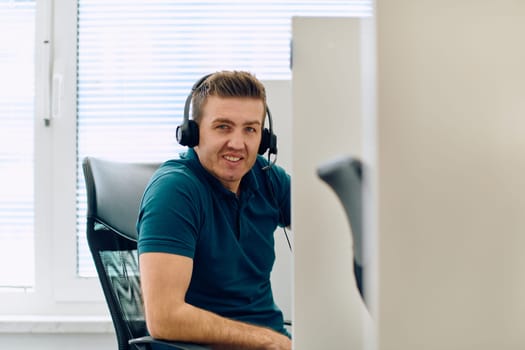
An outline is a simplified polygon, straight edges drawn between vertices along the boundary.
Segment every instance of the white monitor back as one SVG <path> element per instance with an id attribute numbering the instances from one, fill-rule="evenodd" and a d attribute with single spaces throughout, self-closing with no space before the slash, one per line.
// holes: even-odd
<path id="1" fill-rule="evenodd" d="M 295 233 L 294 268 L 294 348 L 303 350 L 314 349 L 363 349 L 371 327 L 370 317 L 357 290 L 353 272 L 352 240 L 345 212 L 334 192 L 317 175 L 317 168 L 327 161 L 341 155 L 362 156 L 362 94 L 363 74 L 361 64 L 362 20 L 349 18 L 293 18 L 293 67 L 292 92 L 293 98 L 292 165 L 292 225 Z"/>

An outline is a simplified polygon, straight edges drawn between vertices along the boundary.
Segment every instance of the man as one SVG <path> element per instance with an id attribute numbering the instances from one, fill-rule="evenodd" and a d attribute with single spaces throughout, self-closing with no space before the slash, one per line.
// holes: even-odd
<path id="1" fill-rule="evenodd" d="M 188 132 L 187 123 L 194 122 L 191 132 L 188 152 L 179 159 L 166 162 L 153 176 L 145 192 L 138 220 L 140 265 L 146 320 L 149 332 L 154 338 L 209 344 L 215 349 L 291 349 L 291 340 L 283 325 L 283 315 L 274 302 L 270 282 L 270 274 L 275 258 L 273 233 L 277 226 L 288 226 L 290 222 L 290 178 L 282 168 L 271 164 L 260 153 L 261 140 L 267 143 L 268 129 L 264 129 L 267 112 L 265 89 L 261 82 L 248 72 L 225 71 L 212 74 L 194 87 L 192 94 L 192 121 L 186 120 L 189 107 L 185 108 L 185 122 L 182 132 Z"/>

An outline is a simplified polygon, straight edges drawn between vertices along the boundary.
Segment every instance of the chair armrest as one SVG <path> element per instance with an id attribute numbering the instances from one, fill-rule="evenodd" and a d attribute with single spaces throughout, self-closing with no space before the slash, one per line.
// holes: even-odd
<path id="1" fill-rule="evenodd" d="M 143 345 L 147 346 L 147 345 L 151 346 L 147 348 L 149 348 L 153 345 L 161 345 L 167 349 L 180 350 L 211 350 L 211 348 L 203 345 L 182 342 L 168 341 L 163 340 L 155 339 L 150 336 L 145 336 L 143 337 L 136 338 L 129 340 L 129 344 L 137 346 Z"/>

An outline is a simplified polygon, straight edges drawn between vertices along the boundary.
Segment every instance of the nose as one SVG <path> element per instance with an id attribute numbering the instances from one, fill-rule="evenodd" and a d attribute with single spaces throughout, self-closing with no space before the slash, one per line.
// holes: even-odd
<path id="1" fill-rule="evenodd" d="M 235 130 L 237 131 L 231 133 L 229 139 L 228 146 L 233 149 L 243 149 L 245 144 L 245 136 L 242 132 L 241 130 Z"/>

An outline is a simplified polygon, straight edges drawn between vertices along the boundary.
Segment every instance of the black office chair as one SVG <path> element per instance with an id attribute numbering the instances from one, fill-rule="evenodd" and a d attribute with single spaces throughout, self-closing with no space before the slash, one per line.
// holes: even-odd
<path id="1" fill-rule="evenodd" d="M 119 350 L 132 350 L 173 349 L 185 350 L 210 349 L 204 346 L 180 342 L 170 342 L 155 339 L 148 335 L 145 322 L 138 264 L 136 223 L 139 207 L 143 192 L 151 176 L 160 164 L 130 163 L 115 162 L 91 157 L 86 157 L 83 161 L 83 170 L 86 184 L 88 208 L 87 213 L 87 239 L 97 272 L 112 319 L 116 333 Z"/>
<path id="2" fill-rule="evenodd" d="M 351 231 L 353 240 L 354 262 L 354 273 L 357 286 L 363 301 L 367 304 L 365 289 L 366 285 L 364 280 L 366 266 L 363 254 L 364 252 L 362 222 L 362 184 L 363 176 L 362 163 L 360 160 L 350 156 L 341 156 L 330 160 L 318 166 L 317 171 L 318 176 L 333 190 L 339 199 L 345 211 Z"/>

